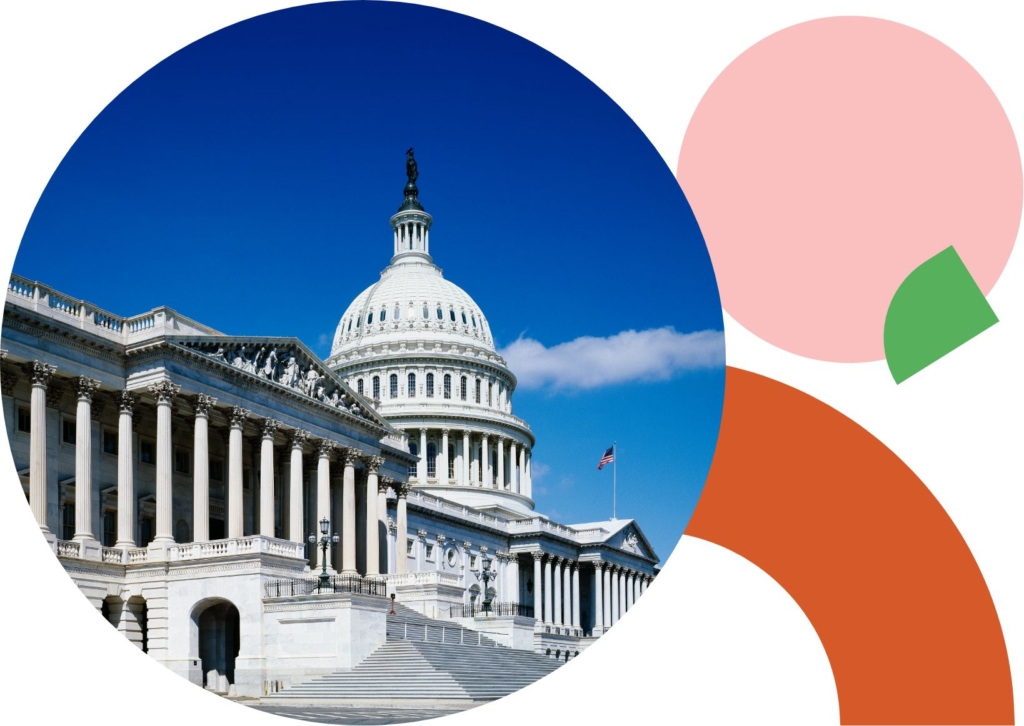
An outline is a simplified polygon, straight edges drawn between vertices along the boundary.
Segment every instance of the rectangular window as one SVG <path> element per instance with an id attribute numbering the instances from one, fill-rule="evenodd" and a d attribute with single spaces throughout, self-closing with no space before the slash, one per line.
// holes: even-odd
<path id="1" fill-rule="evenodd" d="M 211 459 L 209 462 L 209 479 L 213 481 L 223 481 L 223 461 Z"/>
<path id="2" fill-rule="evenodd" d="M 426 375 L 426 397 L 434 397 L 434 375 L 431 373 Z"/>
<path id="3" fill-rule="evenodd" d="M 451 398 L 451 375 L 445 375 L 444 380 L 443 396 L 446 400 Z"/>
<path id="4" fill-rule="evenodd" d="M 175 449 L 175 471 L 184 474 L 190 474 L 190 469 L 191 458 L 189 450 L 179 449 Z"/>
<path id="5" fill-rule="evenodd" d="M 412 554 L 415 542 L 415 540 L 411 539 L 410 538 L 407 542 L 406 554 L 408 555 Z"/>
<path id="6" fill-rule="evenodd" d="M 426 544 L 426 559 L 429 561 L 433 561 L 434 555 L 434 545 L 430 544 Z"/>
<path id="7" fill-rule="evenodd" d="M 364 384 L 363 379 L 359 379 L 357 382 L 357 391 L 359 395 L 363 395 L 364 393 Z"/>
<path id="8" fill-rule="evenodd" d="M 75 419 L 67 418 L 62 418 L 62 440 L 63 444 L 76 445 L 76 423 Z"/>
<path id="9" fill-rule="evenodd" d="M 62 520 L 62 539 L 67 540 L 73 539 L 75 528 L 75 503 L 66 502 L 63 507 Z"/>
<path id="10" fill-rule="evenodd" d="M 116 511 L 108 510 L 103 513 L 103 524 L 102 545 L 106 547 L 113 547 L 116 541 Z"/>
<path id="11" fill-rule="evenodd" d="M 455 445 L 449 444 L 447 464 L 448 466 L 448 475 L 449 479 L 455 478 Z"/>
<path id="12" fill-rule="evenodd" d="M 397 375 L 390 375 L 389 385 L 390 383 L 390 398 L 398 398 L 398 382 Z"/>
<path id="13" fill-rule="evenodd" d="M 18 431 L 26 433 L 30 433 L 31 429 L 31 417 L 30 408 L 25 406 L 18 406 Z"/>
<path id="14" fill-rule="evenodd" d="M 375 401 L 380 399 L 380 378 L 375 376 L 373 379 L 373 397 Z"/>
<path id="15" fill-rule="evenodd" d="M 463 401 L 467 400 L 467 381 L 466 377 L 462 377 L 460 387 L 460 397 Z"/>
<path id="16" fill-rule="evenodd" d="M 140 440 L 139 449 L 139 459 L 140 463 L 149 464 L 155 464 L 155 446 L 153 441 L 145 440 Z"/>
<path id="17" fill-rule="evenodd" d="M 478 566 L 478 556 L 476 555 L 472 555 L 471 558 L 471 563 L 470 565 L 471 569 L 476 569 Z"/>
<path id="18" fill-rule="evenodd" d="M 482 384 L 478 378 L 475 382 L 475 402 L 479 405 L 481 402 L 481 390 Z"/>
<path id="19" fill-rule="evenodd" d="M 118 451 L 118 432 L 106 429 L 102 433 L 102 450 L 104 454 L 117 455 Z"/>
<path id="20" fill-rule="evenodd" d="M 493 407 L 493 384 L 488 382 L 487 404 L 489 407 Z"/>

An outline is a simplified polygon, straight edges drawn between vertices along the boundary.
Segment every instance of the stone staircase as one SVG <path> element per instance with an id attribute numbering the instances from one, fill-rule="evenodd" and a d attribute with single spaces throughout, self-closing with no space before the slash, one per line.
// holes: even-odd
<path id="1" fill-rule="evenodd" d="M 447 704 L 463 704 L 493 700 L 523 688 L 558 668 L 560 662 L 532 652 L 507 648 L 486 636 L 451 621 L 430 619 L 400 604 L 395 604 L 395 615 L 388 615 L 386 642 L 355 668 L 332 673 L 292 687 L 262 699 L 265 704 L 307 703 L 406 705 Z"/>

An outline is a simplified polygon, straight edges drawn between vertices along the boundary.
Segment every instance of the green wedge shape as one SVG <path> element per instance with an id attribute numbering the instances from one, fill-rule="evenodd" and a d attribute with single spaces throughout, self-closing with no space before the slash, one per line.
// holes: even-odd
<path id="1" fill-rule="evenodd" d="M 884 326 L 884 346 L 887 364 L 896 383 L 901 383 L 996 323 L 998 319 L 955 249 L 951 245 L 923 263 L 910 273 L 899 286 L 889 305 Z"/>

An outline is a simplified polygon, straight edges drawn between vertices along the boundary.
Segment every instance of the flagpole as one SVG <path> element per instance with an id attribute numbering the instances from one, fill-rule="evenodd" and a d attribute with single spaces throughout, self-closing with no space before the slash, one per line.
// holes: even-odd
<path id="1" fill-rule="evenodd" d="M 612 521 L 616 520 L 616 497 L 617 485 L 616 481 L 617 473 L 617 441 L 613 443 L 612 451 L 613 455 L 613 512 Z"/>

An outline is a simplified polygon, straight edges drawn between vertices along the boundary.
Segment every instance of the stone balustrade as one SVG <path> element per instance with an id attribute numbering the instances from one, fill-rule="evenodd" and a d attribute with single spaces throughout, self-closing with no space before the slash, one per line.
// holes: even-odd
<path id="1" fill-rule="evenodd" d="M 85 301 L 76 299 L 58 292 L 47 286 L 13 274 L 8 285 L 7 302 L 16 306 L 29 308 L 35 312 L 69 323 L 106 339 L 122 343 L 132 342 L 152 336 L 167 333 L 201 335 L 219 335 L 218 331 L 179 314 L 167 307 L 160 307 L 146 313 L 126 318 L 113 314 Z"/>
<path id="2" fill-rule="evenodd" d="M 242 555 L 265 554 L 301 560 L 305 559 L 305 544 L 258 535 L 247 537 L 182 544 L 176 543 L 168 546 L 166 558 L 169 562 L 217 558 L 227 558 Z M 108 564 L 120 564 L 131 565 L 148 563 L 150 559 L 148 548 L 130 548 L 102 547 L 100 551 L 101 561 Z M 58 540 L 55 545 L 56 552 L 59 557 L 72 558 L 82 558 L 81 543 L 74 541 Z"/>
<path id="3" fill-rule="evenodd" d="M 391 586 L 406 585 L 446 585 L 455 587 L 459 587 L 461 584 L 459 576 L 454 574 L 431 570 L 432 571 L 413 572 L 398 574 L 387 574 L 382 576 Z"/>

